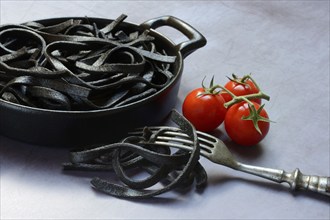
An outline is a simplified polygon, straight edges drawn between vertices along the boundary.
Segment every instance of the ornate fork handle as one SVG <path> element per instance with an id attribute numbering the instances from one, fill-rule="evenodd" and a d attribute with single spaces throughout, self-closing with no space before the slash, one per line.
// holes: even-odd
<path id="1" fill-rule="evenodd" d="M 303 175 L 297 167 L 294 171 L 290 173 L 283 170 L 277 169 L 267 168 L 237 163 L 237 166 L 231 168 L 261 177 L 280 183 L 285 182 L 289 184 L 292 190 L 303 190 L 312 191 L 326 195 L 330 197 L 330 177 L 326 177 L 313 175 Z"/>

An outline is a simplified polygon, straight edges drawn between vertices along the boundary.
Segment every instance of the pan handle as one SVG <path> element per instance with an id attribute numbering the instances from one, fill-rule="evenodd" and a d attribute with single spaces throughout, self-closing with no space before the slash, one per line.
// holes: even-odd
<path id="1" fill-rule="evenodd" d="M 197 49 L 202 47 L 206 44 L 206 40 L 204 36 L 194 28 L 185 22 L 175 17 L 171 16 L 164 16 L 156 18 L 147 21 L 141 24 L 140 26 L 145 29 L 155 29 L 162 26 L 168 26 L 173 28 L 179 31 L 185 35 L 188 39 L 188 40 L 180 43 L 175 46 L 177 50 L 181 52 L 183 58 L 187 57 L 189 55 Z"/>

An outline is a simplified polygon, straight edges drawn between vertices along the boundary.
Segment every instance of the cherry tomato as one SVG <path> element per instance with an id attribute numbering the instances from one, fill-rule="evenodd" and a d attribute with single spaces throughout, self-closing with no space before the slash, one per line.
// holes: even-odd
<path id="1" fill-rule="evenodd" d="M 255 145 L 261 141 L 267 134 L 269 130 L 270 123 L 265 121 L 258 120 L 257 123 L 261 133 L 258 132 L 254 125 L 252 120 L 243 120 L 242 118 L 250 115 L 249 103 L 244 102 L 239 103 L 235 104 L 228 109 L 226 115 L 224 123 L 226 132 L 231 139 L 236 143 L 243 146 L 250 146 Z M 263 107 L 259 113 L 259 116 L 266 120 L 269 118 L 267 113 Z M 252 102 L 258 112 L 260 105 L 254 102 Z"/>
<path id="2" fill-rule="evenodd" d="M 189 93 L 186 97 L 183 103 L 182 108 L 182 112 L 185 117 L 194 125 L 197 130 L 207 132 L 213 131 L 215 129 L 223 122 L 226 114 L 227 109 L 224 106 L 224 100 L 222 96 L 218 94 L 209 94 L 205 93 L 205 88 L 197 88 Z"/>
<path id="3" fill-rule="evenodd" d="M 241 83 L 231 80 L 230 81 L 226 83 L 224 87 L 234 94 L 234 95 L 239 96 L 257 93 L 260 91 L 258 89 L 255 85 L 250 79 L 247 79 L 244 83 L 246 84 Z M 232 98 L 231 95 L 230 95 L 224 91 L 221 94 L 225 101 L 226 102 L 227 102 L 233 99 Z M 259 104 L 261 104 L 261 99 L 254 99 L 253 101 Z M 237 81 L 239 80 L 238 78 Z"/>

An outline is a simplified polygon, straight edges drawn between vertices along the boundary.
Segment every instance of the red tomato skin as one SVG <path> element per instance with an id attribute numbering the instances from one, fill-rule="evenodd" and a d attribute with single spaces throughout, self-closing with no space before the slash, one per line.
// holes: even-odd
<path id="1" fill-rule="evenodd" d="M 185 117 L 194 125 L 197 130 L 205 132 L 210 132 L 217 128 L 224 120 L 227 109 L 224 106 L 224 101 L 221 95 L 217 94 L 201 94 L 206 91 L 202 88 L 198 88 L 191 91 L 186 97 L 183 103 L 182 108 L 182 112 Z"/>
<path id="2" fill-rule="evenodd" d="M 234 81 L 230 81 L 226 83 L 224 87 L 234 94 L 234 95 L 239 96 L 251 94 L 258 93 L 259 91 L 255 85 L 251 80 L 246 80 L 246 82 L 248 85 L 241 84 Z M 232 100 L 232 96 L 225 92 L 221 93 L 221 94 L 225 101 L 226 102 Z M 261 104 L 261 99 L 254 99 L 253 101 L 257 103 L 257 104 Z"/>
<path id="3" fill-rule="evenodd" d="M 259 121 L 258 124 L 262 134 L 259 133 L 255 128 L 251 120 L 242 120 L 242 116 L 248 116 L 250 113 L 248 106 L 248 103 L 244 102 L 245 103 L 239 103 L 235 104 L 228 109 L 226 116 L 224 121 L 225 129 L 229 137 L 236 143 L 242 146 L 252 146 L 258 144 L 267 134 L 269 130 L 270 124 L 269 122 Z M 269 118 L 267 113 L 263 108 L 260 114 L 262 117 Z M 260 109 L 260 105 L 254 102 L 252 102 L 258 111 L 259 107 Z"/>

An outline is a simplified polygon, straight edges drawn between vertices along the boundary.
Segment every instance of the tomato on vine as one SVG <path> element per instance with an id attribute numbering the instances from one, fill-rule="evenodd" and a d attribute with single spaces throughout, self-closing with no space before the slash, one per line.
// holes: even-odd
<path id="1" fill-rule="evenodd" d="M 228 90 L 237 96 L 243 96 L 252 94 L 256 94 L 260 91 L 258 87 L 252 79 L 247 75 L 240 78 L 233 74 L 233 79 L 229 78 L 229 81 L 225 84 L 224 88 Z M 232 101 L 232 97 L 228 92 L 224 91 L 221 94 L 225 101 L 226 102 Z M 262 99 L 258 98 L 257 99 L 253 99 L 253 101 L 259 104 L 261 104 L 261 100 Z"/>
<path id="2" fill-rule="evenodd" d="M 260 105 L 262 99 L 268 100 L 271 98 L 261 91 L 258 85 L 250 75 L 243 76 L 241 79 L 234 75 L 233 74 L 233 79 L 224 86 L 218 85 L 213 85 L 213 77 L 209 87 L 207 88 L 202 84 L 202 88 L 199 88 L 192 91 L 187 95 L 183 103 L 182 108 L 183 115 L 194 125 L 197 130 L 208 132 L 212 131 L 215 129 L 224 121 L 226 132 L 233 142 L 243 146 L 250 146 L 259 143 L 268 133 L 270 121 L 267 113 L 263 105 Z"/>
<path id="3" fill-rule="evenodd" d="M 213 91 L 213 78 L 208 89 L 202 83 L 202 87 L 192 90 L 186 97 L 183 103 L 182 108 L 182 112 L 185 117 L 194 125 L 197 130 L 207 132 L 213 131 L 215 129 L 223 122 L 226 114 L 227 109 L 224 106 L 225 101 L 218 91 Z"/>
<path id="4" fill-rule="evenodd" d="M 267 113 L 265 109 L 263 108 L 264 106 L 254 102 L 240 102 L 231 106 L 228 110 L 224 121 L 225 129 L 229 137 L 236 143 L 243 146 L 250 146 L 255 145 L 261 141 L 267 134 L 269 130 L 270 125 L 270 121 Z"/>

